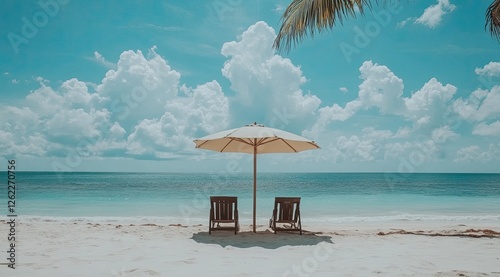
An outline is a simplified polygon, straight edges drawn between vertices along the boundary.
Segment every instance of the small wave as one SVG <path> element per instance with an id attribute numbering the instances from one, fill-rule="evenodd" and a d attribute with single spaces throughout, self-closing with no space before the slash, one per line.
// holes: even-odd
<path id="1" fill-rule="evenodd" d="M 491 221 L 500 220 L 500 215 L 440 215 L 418 214 L 400 214 L 396 215 L 388 215 L 366 216 L 356 216 L 334 217 L 315 217 L 307 219 L 307 221 L 312 222 L 324 222 L 339 223 L 362 222 L 370 222 L 413 221 L 443 221 L 447 222 L 468 221 Z"/>
<path id="2" fill-rule="evenodd" d="M 202 221 L 205 223 L 206 219 L 196 218 L 163 217 L 157 216 L 149 216 L 127 217 L 128 216 L 120 217 L 114 217 L 92 216 L 79 217 L 57 216 L 48 216 L 26 215 L 21 215 L 17 217 L 17 222 L 53 222 L 66 223 L 70 222 L 95 223 L 97 222 L 102 223 L 121 223 L 119 224 L 128 223 L 159 223 L 161 224 L 198 223 Z M 1 216 L 0 220 L 10 220 L 5 216 Z"/>

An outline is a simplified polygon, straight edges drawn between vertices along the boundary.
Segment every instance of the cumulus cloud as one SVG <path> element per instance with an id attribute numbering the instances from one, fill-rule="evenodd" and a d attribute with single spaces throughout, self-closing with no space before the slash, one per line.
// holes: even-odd
<path id="1" fill-rule="evenodd" d="M 8 106 L 1 112 L 9 114 L 0 118 L 1 135 L 0 140 L 6 147 L 0 148 L 3 154 L 20 154 L 44 156 L 65 156 L 70 151 L 76 152 L 81 156 L 99 155 L 104 156 L 126 156 L 155 159 L 175 157 L 192 148 L 192 139 L 196 136 L 228 127 L 229 101 L 216 80 L 191 88 L 182 85 L 183 94 L 178 93 L 181 87 L 179 84 L 180 74 L 169 66 L 166 60 L 157 54 L 154 46 L 145 57 L 141 51 L 126 51 L 122 53 L 115 69 L 109 70 L 100 84 L 95 85 L 95 92 L 90 92 L 88 84 L 75 78 L 63 82 L 60 86 L 53 88 L 48 85 L 48 81 L 41 77 L 37 78 L 41 86 L 27 95 L 22 108 Z"/>
<path id="2" fill-rule="evenodd" d="M 386 66 L 375 64 L 371 61 L 363 63 L 359 70 L 361 74 L 360 77 L 363 81 L 359 86 L 359 98 L 362 104 L 365 108 L 376 107 L 384 114 L 401 114 L 404 108 L 404 102 L 401 96 L 403 92 L 403 81 L 392 72 Z"/>
<path id="3" fill-rule="evenodd" d="M 500 105 L 500 86 L 495 86 L 490 90 L 478 89 L 473 91 L 469 97 L 464 99 L 460 98 L 453 102 L 453 109 L 462 119 L 470 121 L 480 121 L 488 119 L 493 119 L 497 118 L 500 114 L 500 110 L 498 108 Z"/>
<path id="4" fill-rule="evenodd" d="M 89 93 L 86 84 L 76 79 L 72 79 L 63 82 L 57 91 L 47 86 L 43 85 L 26 97 L 26 103 L 31 112 L 35 113 L 41 121 L 39 124 L 41 128 L 41 132 L 54 143 L 59 143 L 59 139 L 66 139 L 71 138 L 75 140 L 87 137 L 99 136 L 101 123 L 106 121 L 109 116 L 109 112 L 105 109 L 98 107 L 102 100 L 98 94 L 94 93 Z"/>
<path id="5" fill-rule="evenodd" d="M 374 108 L 383 114 L 399 116 L 412 122 L 415 128 L 419 128 L 426 129 L 430 131 L 437 127 L 441 126 L 448 122 L 452 117 L 453 109 L 449 107 L 453 96 L 456 92 L 456 87 L 449 84 L 445 85 L 442 84 L 433 77 L 416 92 L 409 97 L 403 97 L 403 92 L 404 86 L 403 81 L 399 78 L 386 66 L 377 64 L 367 60 L 359 69 L 362 82 L 359 86 L 358 97 L 342 107 L 337 104 L 330 106 L 319 108 L 319 117 L 315 124 L 305 134 L 315 137 L 332 122 L 337 121 L 344 121 L 352 117 L 361 110 Z"/>
<path id="6" fill-rule="evenodd" d="M 401 113 L 404 103 L 403 99 L 400 98 L 403 92 L 403 81 L 396 76 L 385 66 L 375 64 L 371 61 L 366 61 L 359 69 L 360 73 L 360 77 L 363 81 L 359 86 L 358 98 L 349 102 L 342 108 L 337 104 L 321 108 L 318 120 L 305 134 L 315 137 L 331 122 L 336 121 L 344 121 L 350 118 L 360 110 L 376 107 L 383 113 Z"/>
<path id="7" fill-rule="evenodd" d="M 431 128 L 440 126 L 447 123 L 448 120 L 452 119 L 453 115 L 452 114 L 453 110 L 449 107 L 452 99 L 457 90 L 455 86 L 449 84 L 443 85 L 436 78 L 431 78 L 428 82 L 424 84 L 422 88 L 409 97 L 404 99 L 405 105 L 405 109 L 404 116 L 412 120 L 412 121 L 416 127 L 421 128 L 429 127 Z"/>
<path id="8" fill-rule="evenodd" d="M 288 59 L 274 53 L 272 45 L 276 35 L 274 30 L 265 23 L 261 21 L 249 27 L 241 36 L 238 41 L 225 42 L 220 53 L 229 59 L 224 64 L 222 73 L 231 83 L 231 89 L 237 94 L 231 100 L 231 114 L 244 121 L 234 123 L 240 125 L 255 121 L 279 128 L 287 127 L 288 130 L 295 131 L 302 130 L 314 117 L 321 102 L 317 96 L 303 93 L 300 87 L 306 82 L 300 67 L 296 66 Z"/>
<path id="9" fill-rule="evenodd" d="M 479 123 L 478 125 L 474 126 L 472 133 L 472 134 L 484 136 L 500 136 L 500 121 L 495 121 L 494 123 L 488 124 L 484 122 Z"/>
<path id="10" fill-rule="evenodd" d="M 482 76 L 495 77 L 496 77 L 500 76 L 500 62 L 490 62 L 483 67 L 481 68 L 477 68 L 475 69 L 475 73 Z"/>
<path id="11" fill-rule="evenodd" d="M 413 148 L 413 144 L 407 141 L 403 142 L 396 142 L 386 143 L 384 146 L 384 159 L 387 160 L 395 159 L 400 157 L 404 155 L 402 154 L 408 151 L 406 150 Z"/>
<path id="12" fill-rule="evenodd" d="M 122 53 L 118 62 L 116 70 L 110 70 L 106 73 L 105 77 L 96 89 L 100 96 L 108 99 L 105 106 L 108 110 L 112 112 L 111 119 L 120 123 L 127 131 L 131 131 L 134 126 L 143 119 L 150 118 L 160 118 L 165 111 L 165 104 L 178 96 L 180 77 L 180 73 L 170 67 L 164 59 L 155 52 L 154 46 L 145 57 L 140 50 L 135 52 L 130 50 Z"/>
<path id="13" fill-rule="evenodd" d="M 444 143 L 451 139 L 458 137 L 458 134 L 451 130 L 450 126 L 443 126 L 433 130 L 431 134 L 431 138 L 434 142 L 439 143 Z"/>
<path id="14" fill-rule="evenodd" d="M 402 140 L 395 134 L 389 130 L 378 130 L 372 127 L 363 128 L 361 135 L 340 136 L 327 146 L 326 148 L 331 157 L 333 162 L 352 161 L 366 162 L 373 161 L 391 161 L 404 159 L 407 162 L 411 162 L 413 166 L 419 166 L 428 161 L 435 161 L 440 159 L 442 154 L 439 140 L 435 141 L 431 138 L 421 136 L 419 139 L 411 140 Z M 454 135 L 449 134 L 451 138 Z"/>
<path id="15" fill-rule="evenodd" d="M 477 145 L 473 145 L 461 148 L 457 151 L 456 155 L 455 162 L 470 162 L 468 163 L 477 162 L 487 162 L 493 160 L 498 160 L 500 152 L 500 143 L 495 144 L 489 144 L 486 150 Z"/>
<path id="16" fill-rule="evenodd" d="M 338 155 L 345 160 L 360 161 L 371 161 L 375 160 L 375 156 L 379 149 L 374 145 L 374 141 L 371 139 L 362 139 L 355 135 L 348 137 L 342 136 L 337 139 L 336 145 L 330 147 L 339 154 Z"/>
<path id="17" fill-rule="evenodd" d="M 430 28 L 434 28 L 438 26 L 441 22 L 445 14 L 451 13 L 455 10 L 456 6 L 451 4 L 449 0 L 437 0 L 437 4 L 429 6 L 424 10 L 423 14 L 419 17 L 411 17 L 404 20 L 398 23 L 398 27 L 404 27 L 407 23 L 412 22 L 415 24 L 423 25 Z"/>
<path id="18" fill-rule="evenodd" d="M 189 90 L 191 97 L 174 99 L 166 104 L 166 112 L 158 119 L 144 119 L 136 126 L 134 131 L 128 138 L 129 147 L 127 151 L 132 154 L 138 155 L 151 154 L 158 158 L 167 157 L 171 157 L 170 153 L 177 153 L 187 152 L 193 149 L 192 140 L 195 137 L 214 132 L 219 131 L 227 127 L 229 120 L 229 101 L 224 95 L 220 86 L 216 81 L 213 81 Z"/>
<path id="19" fill-rule="evenodd" d="M 191 152 L 193 138 L 227 128 L 231 120 L 235 125 L 257 121 L 276 127 L 287 125 L 292 129 L 301 130 L 315 115 L 321 102 L 317 96 L 302 91 L 301 86 L 307 81 L 299 67 L 293 64 L 290 60 L 274 54 L 272 44 L 276 35 L 273 29 L 263 22 L 258 22 L 247 29 L 238 40 L 225 43 L 221 52 L 227 59 L 222 70 L 223 75 L 230 81 L 235 96 L 228 98 L 217 81 L 211 81 L 192 88 L 180 84 L 181 74 L 170 66 L 166 60 L 157 53 L 154 46 L 146 55 L 139 51 L 124 51 L 115 65 L 105 75 L 100 83 L 94 85 L 83 82 L 75 78 L 65 81 L 59 87 L 51 87 L 48 80 L 38 76 L 40 87 L 26 97 L 23 108 L 10 107 L 25 116 L 19 117 L 2 117 L 2 139 L 6 141 L 10 137 L 23 135 L 27 140 L 36 141 L 39 150 L 20 151 L 18 154 L 63 155 L 68 148 L 80 147 L 82 152 L 92 155 L 122 155 L 143 158 L 170 158 Z M 110 65 L 102 55 L 96 51 L 93 58 L 100 63 Z"/>
<path id="20" fill-rule="evenodd" d="M 47 151 L 46 147 L 48 143 L 47 139 L 39 132 L 33 130 L 38 128 L 41 122 L 40 117 L 27 107 L 20 108 L 7 106 L 0 111 L 0 150 L 3 156 L 15 155 L 25 153 L 29 153 L 35 155 L 44 155 Z"/>
<path id="21" fill-rule="evenodd" d="M 436 78 L 432 78 L 417 91 L 407 96 L 403 95 L 404 86 L 403 81 L 398 77 L 386 66 L 367 61 L 360 67 L 360 77 L 362 81 L 359 86 L 358 97 L 346 103 L 343 107 L 335 103 L 319 109 L 319 117 L 312 127 L 304 132 L 304 135 L 321 139 L 322 134 L 329 131 L 331 122 L 339 122 L 346 121 L 354 117 L 359 113 L 369 110 L 378 114 L 390 115 L 393 120 L 400 121 L 396 125 L 389 124 L 393 130 L 385 129 L 377 129 L 373 126 L 361 128 L 361 133 L 349 136 L 341 135 L 335 143 L 329 145 L 328 149 L 339 155 L 335 160 L 369 161 L 386 160 L 414 156 L 418 158 L 418 162 L 439 160 L 451 153 L 446 149 L 446 143 L 461 136 L 455 131 L 458 116 L 453 108 L 453 98 L 458 88 L 450 84 L 442 84 Z M 358 149 L 352 145 L 357 145 Z"/>

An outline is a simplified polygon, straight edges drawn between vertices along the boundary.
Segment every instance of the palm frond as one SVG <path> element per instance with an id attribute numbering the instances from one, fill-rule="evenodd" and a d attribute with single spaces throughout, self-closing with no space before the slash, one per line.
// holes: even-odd
<path id="1" fill-rule="evenodd" d="M 486 20 L 485 29 L 487 29 L 493 37 L 494 37 L 498 40 L 500 40 L 500 0 L 495 0 L 488 8 L 486 12 Z"/>
<path id="2" fill-rule="evenodd" d="M 304 37 L 309 36 L 313 37 L 316 31 L 320 32 L 326 28 L 330 29 L 338 22 L 342 23 L 343 19 L 347 17 L 355 17 L 358 8 L 360 14 L 364 15 L 364 8 L 371 8 L 371 0 L 293 0 L 284 13 L 281 19 L 282 25 L 274 42 L 273 47 L 279 51 L 289 51 L 292 45 L 302 41 Z"/>

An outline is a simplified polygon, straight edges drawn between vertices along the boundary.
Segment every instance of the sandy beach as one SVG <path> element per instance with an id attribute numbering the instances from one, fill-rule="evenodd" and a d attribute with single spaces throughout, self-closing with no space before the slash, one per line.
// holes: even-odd
<path id="1" fill-rule="evenodd" d="M 388 222 L 329 224 L 311 226 L 304 224 L 305 233 L 301 236 L 294 233 L 279 233 L 275 235 L 265 226 L 260 225 L 256 233 L 252 233 L 249 225 L 243 225 L 238 235 L 222 231 L 209 235 L 206 224 L 190 224 L 166 222 L 120 222 L 80 220 L 55 220 L 19 222 L 16 228 L 16 269 L 8 268 L 3 257 L 0 276 L 222 276 L 500 276 L 500 222 Z M 8 225 L 4 220 L 0 226 L 0 233 L 7 235 L 9 231 Z M 3 253 L 8 250 L 7 239 L 1 243 Z"/>

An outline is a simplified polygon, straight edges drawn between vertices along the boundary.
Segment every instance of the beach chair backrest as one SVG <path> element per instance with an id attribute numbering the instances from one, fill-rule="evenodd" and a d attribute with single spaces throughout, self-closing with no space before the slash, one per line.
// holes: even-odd
<path id="1" fill-rule="evenodd" d="M 234 211 L 237 210 L 237 197 L 227 197 L 223 196 L 223 197 L 218 196 L 216 197 L 210 197 L 211 205 L 211 210 L 213 214 L 213 218 L 217 220 L 233 220 L 234 218 Z"/>
<path id="2" fill-rule="evenodd" d="M 275 200 L 275 209 L 277 212 L 277 220 L 280 221 L 296 221 L 299 213 L 300 199 L 300 197 L 277 197 Z"/>

